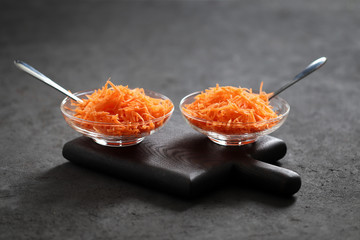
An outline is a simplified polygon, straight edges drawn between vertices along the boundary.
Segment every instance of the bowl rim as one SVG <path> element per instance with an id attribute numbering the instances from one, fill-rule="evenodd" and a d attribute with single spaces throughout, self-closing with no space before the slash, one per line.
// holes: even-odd
<path id="1" fill-rule="evenodd" d="M 146 93 L 152 93 L 162 97 L 161 98 L 165 100 L 169 100 L 172 104 L 173 106 L 171 110 L 171 111 L 163 116 L 149 120 L 142 122 L 138 122 L 116 123 L 109 123 L 93 121 L 80 118 L 74 116 L 66 112 L 64 105 L 70 101 L 76 102 L 69 97 L 65 97 L 62 101 L 60 105 L 60 109 L 63 115 L 72 120 L 73 121 L 78 121 L 90 124 L 97 125 L 118 126 L 136 126 L 153 122 L 156 122 L 171 116 L 174 111 L 175 107 L 174 103 L 171 100 L 171 99 L 164 95 L 160 93 L 150 90 L 144 89 L 145 95 L 149 95 Z M 90 90 L 80 91 L 73 93 L 76 96 L 85 96 L 90 94 L 96 91 L 97 89 L 93 90 Z"/>
<path id="2" fill-rule="evenodd" d="M 254 122 L 250 122 L 240 123 L 241 122 L 233 123 L 229 123 L 233 126 L 241 126 L 253 124 L 265 124 L 279 121 L 288 116 L 288 115 L 290 111 L 290 106 L 287 101 L 286 101 L 282 98 L 278 96 L 273 97 L 269 102 L 273 101 L 274 100 L 280 101 L 281 103 L 285 105 L 286 109 L 285 113 L 282 114 L 277 117 L 272 119 Z M 188 118 L 206 123 L 213 124 L 225 124 L 225 125 L 229 124 L 228 122 L 214 121 L 201 118 L 195 117 L 183 111 L 183 105 L 186 100 L 191 97 L 193 97 L 203 92 L 204 91 L 198 91 L 191 93 L 182 98 L 179 105 L 180 110 L 184 117 Z"/>

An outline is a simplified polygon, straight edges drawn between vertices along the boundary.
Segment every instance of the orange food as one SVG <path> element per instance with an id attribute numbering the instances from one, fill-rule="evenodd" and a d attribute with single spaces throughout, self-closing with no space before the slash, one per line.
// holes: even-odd
<path id="1" fill-rule="evenodd" d="M 87 99 L 83 99 L 83 102 L 72 102 L 72 105 L 76 106 L 74 117 L 93 122 L 79 121 L 79 124 L 83 127 L 90 130 L 94 129 L 98 132 L 107 135 L 117 136 L 138 135 L 144 133 L 148 133 L 162 125 L 170 115 L 169 113 L 173 110 L 173 103 L 168 99 L 161 99 L 155 98 L 145 95 L 144 89 L 140 88 L 130 89 L 126 86 L 116 86 L 109 79 L 102 88 L 94 91 L 91 95 L 87 95 Z"/>
<path id="2" fill-rule="evenodd" d="M 195 97 L 195 101 L 190 104 L 185 105 L 182 109 L 187 119 L 194 125 L 202 130 L 211 131 L 224 134 L 241 134 L 252 133 L 264 130 L 270 128 L 276 124 L 276 121 L 271 121 L 272 119 L 276 119 L 278 116 L 273 110 L 271 105 L 269 105 L 269 98 L 272 93 L 268 94 L 263 91 L 262 90 L 263 83 L 261 83 L 259 93 L 253 93 L 251 89 L 226 86 L 220 87 L 218 84 L 214 87 L 206 90 Z"/>

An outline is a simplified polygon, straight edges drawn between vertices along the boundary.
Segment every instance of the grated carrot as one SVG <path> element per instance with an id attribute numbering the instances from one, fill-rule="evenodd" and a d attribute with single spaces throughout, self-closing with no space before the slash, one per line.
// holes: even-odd
<path id="1" fill-rule="evenodd" d="M 86 120 L 80 123 L 84 128 L 91 130 L 95 130 L 100 133 L 113 136 L 125 136 L 138 135 L 144 133 L 148 133 L 157 128 L 163 125 L 169 116 L 162 118 L 172 111 L 173 105 L 169 99 L 158 99 L 145 95 L 144 89 L 140 88 L 130 89 L 128 86 L 114 85 L 109 79 L 102 88 L 94 91 L 91 95 L 87 95 L 87 99 L 83 99 L 83 102 L 77 102 L 73 101 L 71 105 L 76 106 L 74 116 L 81 119 Z"/>
<path id="2" fill-rule="evenodd" d="M 225 86 L 220 87 L 217 83 L 216 87 L 207 89 L 196 96 L 195 97 L 195 101 L 190 104 L 185 105 L 182 110 L 187 115 L 192 117 L 186 117 L 191 123 L 202 130 L 211 131 L 224 134 L 241 134 L 252 133 L 264 130 L 270 128 L 276 124 L 276 121 L 267 121 L 269 120 L 277 118 L 278 116 L 273 110 L 271 105 L 269 103 L 269 98 L 272 93 L 268 94 L 262 90 L 263 84 L 262 82 L 258 93 L 253 93 L 251 89 L 243 88 L 239 87 Z"/>

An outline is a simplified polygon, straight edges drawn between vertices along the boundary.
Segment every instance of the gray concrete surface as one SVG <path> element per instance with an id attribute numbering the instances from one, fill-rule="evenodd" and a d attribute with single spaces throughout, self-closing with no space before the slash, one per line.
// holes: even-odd
<path id="1" fill-rule="evenodd" d="M 0 239 L 359 239 L 360 231 L 359 122 L 360 116 L 359 98 L 360 82 L 360 2 L 355 0 L 285 1 L 95 1 L 20 1 L 2 0 L 0 4 L 0 136 Z M 217 83 L 256 88 L 264 80 L 264 90 L 273 91 L 313 60 L 322 56 L 328 57 L 328 63 L 320 70 L 282 94 L 292 107 L 290 115 L 284 126 L 273 135 L 285 140 L 289 151 L 280 164 L 302 175 L 303 186 L 292 199 L 285 199 L 251 189 L 229 187 L 192 201 L 184 200 L 80 168 L 69 163 L 61 156 L 63 143 L 79 136 L 67 126 L 60 113 L 59 105 L 64 96 L 17 70 L 11 62 L 15 59 L 24 60 L 36 67 L 65 87 L 74 91 L 99 88 L 109 76 L 118 84 L 147 88 L 165 93 L 177 104 L 184 95 L 196 90 L 201 90 Z M 180 116 L 177 108 L 174 116 Z"/>

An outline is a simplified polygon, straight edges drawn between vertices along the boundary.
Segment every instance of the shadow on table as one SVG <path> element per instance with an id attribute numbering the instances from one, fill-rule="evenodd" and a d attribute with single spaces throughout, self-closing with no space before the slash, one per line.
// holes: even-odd
<path id="1" fill-rule="evenodd" d="M 214 190 L 196 198 L 188 199 L 150 189 L 124 181 L 121 179 L 105 175 L 83 168 L 71 163 L 65 163 L 50 170 L 35 179 L 41 182 L 37 195 L 31 196 L 38 199 L 32 199 L 32 201 L 57 203 L 67 206 L 82 206 L 82 208 L 96 209 L 102 206 L 120 204 L 131 199 L 138 201 L 150 203 L 159 207 L 181 212 L 203 204 L 209 205 L 221 202 L 228 206 L 235 205 L 246 202 L 257 202 L 261 204 L 276 208 L 285 208 L 290 206 L 296 201 L 296 197 L 282 197 L 254 189 L 250 186 L 234 185 L 230 184 Z"/>

